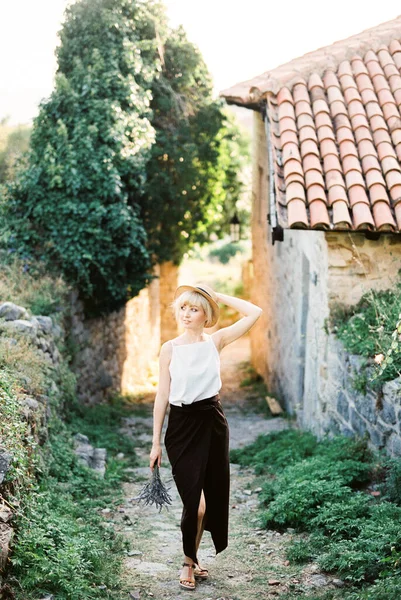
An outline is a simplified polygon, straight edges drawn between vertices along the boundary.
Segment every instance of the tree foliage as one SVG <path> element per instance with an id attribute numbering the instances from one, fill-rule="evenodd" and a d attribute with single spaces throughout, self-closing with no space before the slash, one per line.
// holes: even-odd
<path id="1" fill-rule="evenodd" d="M 10 189 L 4 208 L 13 232 L 10 242 L 19 253 L 25 253 L 33 259 L 44 259 L 63 272 L 67 279 L 79 288 L 89 314 L 117 308 L 141 289 L 149 279 L 150 262 L 146 246 L 146 234 L 139 217 L 136 198 L 142 191 L 146 174 L 146 164 L 154 134 L 149 118 L 152 80 L 156 73 L 154 24 L 149 14 L 140 3 L 129 0 L 80 0 L 67 10 L 65 23 L 60 35 L 61 44 L 57 54 L 59 66 L 54 90 L 49 99 L 42 103 L 39 114 L 34 123 L 28 168 L 23 170 Z"/>
<path id="2" fill-rule="evenodd" d="M 152 254 L 160 262 L 171 259 L 178 265 L 187 250 L 195 243 L 206 243 L 212 232 L 219 237 L 227 232 L 229 219 L 242 187 L 240 175 L 244 162 L 248 157 L 245 148 L 240 146 L 240 134 L 229 115 L 225 113 L 222 103 L 213 99 L 210 75 L 199 51 L 187 38 L 182 27 L 169 32 L 163 46 L 161 75 L 154 80 L 152 88 L 153 98 L 151 105 L 153 110 L 152 124 L 156 131 L 156 141 L 147 170 L 148 176 L 144 194 L 141 200 L 141 213 L 149 238 L 149 247 Z"/>
<path id="3" fill-rule="evenodd" d="M 1 238 L 30 264 L 42 259 L 77 288 L 90 316 L 119 308 L 150 281 L 153 263 L 169 260 L 179 263 L 187 250 L 196 242 L 207 243 L 212 233 L 221 237 L 227 230 L 233 206 L 241 190 L 240 172 L 246 154 L 239 145 L 239 133 L 219 102 L 213 99 L 211 78 L 198 49 L 189 42 L 183 29 L 169 30 L 164 5 L 157 0 L 79 0 L 67 9 L 57 54 L 58 66 L 54 92 L 41 105 L 33 129 L 27 163 L 20 171 L 0 206 L 8 227 Z"/>

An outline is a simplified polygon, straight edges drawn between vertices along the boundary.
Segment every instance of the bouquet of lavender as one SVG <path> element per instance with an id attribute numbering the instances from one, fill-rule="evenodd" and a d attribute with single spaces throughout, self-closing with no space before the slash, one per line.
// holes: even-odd
<path id="1" fill-rule="evenodd" d="M 156 464 L 154 467 L 150 481 L 144 486 L 139 495 L 135 499 L 136 501 L 145 503 L 143 505 L 150 505 L 154 504 L 159 510 L 161 513 L 162 508 L 172 504 L 172 500 L 168 492 L 170 488 L 166 488 L 161 479 L 158 465 Z"/>

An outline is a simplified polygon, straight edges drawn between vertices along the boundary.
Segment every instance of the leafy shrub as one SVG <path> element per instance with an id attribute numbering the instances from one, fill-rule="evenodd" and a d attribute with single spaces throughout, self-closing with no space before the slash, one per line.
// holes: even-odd
<path id="1" fill-rule="evenodd" d="M 400 506 L 401 506 L 401 462 L 399 459 L 395 459 L 391 457 L 386 457 L 383 463 L 383 467 L 386 474 L 384 482 L 378 485 L 378 488 L 384 498 Z"/>
<path id="2" fill-rule="evenodd" d="M 382 382 L 394 379 L 401 370 L 401 355 L 396 336 L 395 340 L 393 334 L 399 319 L 399 310 L 401 291 L 401 282 L 397 281 L 393 289 L 381 291 L 370 290 L 364 294 L 356 305 L 350 308 L 338 307 L 332 314 L 332 327 L 338 337 L 343 343 L 347 351 L 354 354 L 359 354 L 372 359 L 376 355 L 381 353 L 385 354 L 388 349 L 392 348 L 385 370 L 377 379 L 374 385 L 378 385 Z M 360 377 L 356 384 L 363 387 L 364 383 Z"/>
<path id="3" fill-rule="evenodd" d="M 347 502 L 353 492 L 348 487 L 343 486 L 340 478 L 334 478 L 330 481 L 324 480 L 315 481 L 306 479 L 299 481 L 295 481 L 291 484 L 280 479 L 279 490 L 275 498 L 270 503 L 267 510 L 262 513 L 262 519 L 263 523 L 266 528 L 275 528 L 282 530 L 288 527 L 292 527 L 303 530 L 308 528 L 310 522 L 322 505 L 328 502 Z"/>
<path id="4" fill-rule="evenodd" d="M 316 516 L 311 519 L 310 526 L 311 531 L 318 529 L 325 535 L 334 540 L 339 539 L 349 539 L 354 537 L 359 534 L 366 520 L 371 513 L 372 498 L 363 493 L 357 493 L 350 496 L 347 502 L 327 502 L 321 507 Z"/>
<path id="5" fill-rule="evenodd" d="M 286 430 L 288 431 L 273 432 L 267 435 L 259 435 L 255 442 L 242 449 L 231 450 L 231 461 L 244 466 L 254 466 L 257 474 L 283 469 L 288 465 L 305 457 L 313 455 L 316 450 L 317 444 L 317 439 L 311 433 L 294 430 Z"/>
<path id="6" fill-rule="evenodd" d="M 104 528 L 102 519 L 96 509 L 121 501 L 121 493 L 117 487 L 115 477 L 110 478 L 107 470 L 105 480 L 100 479 L 97 474 L 79 464 L 73 451 L 68 432 L 62 427 L 51 443 L 49 460 L 46 471 L 42 476 L 38 486 L 27 496 L 22 507 L 23 516 L 17 519 L 17 542 L 11 559 L 13 566 L 12 579 L 16 579 L 25 593 L 38 595 L 52 593 L 62 600 L 80 600 L 92 598 L 111 597 L 95 587 L 102 585 L 112 588 L 118 585 L 119 566 L 124 545 L 121 538 L 115 535 L 113 531 Z"/>
<path id="7" fill-rule="evenodd" d="M 231 258 L 235 256 L 239 253 L 243 253 L 244 249 L 240 243 L 229 242 L 222 245 L 211 250 L 208 256 L 212 258 L 217 258 L 223 264 L 227 264 Z"/>
<path id="8" fill-rule="evenodd" d="M 367 589 L 359 589 L 355 592 L 348 592 L 343 596 L 345 600 L 399 600 L 401 597 L 401 580 L 399 575 L 394 575 L 381 580 L 375 581 L 375 584 Z"/>
<path id="9" fill-rule="evenodd" d="M 287 557 L 294 562 L 304 562 L 315 559 L 323 570 L 337 573 L 345 580 L 358 585 L 366 581 L 372 582 L 380 576 L 390 575 L 401 568 L 401 507 L 391 502 L 374 497 L 356 489 L 386 471 L 387 478 L 382 487 L 389 497 L 399 498 L 397 487 L 400 475 L 399 461 L 384 459 L 380 462 L 367 447 L 366 440 L 338 436 L 330 440 L 317 441 L 310 433 L 305 437 L 298 431 L 285 431 L 267 436 L 261 436 L 250 446 L 234 453 L 234 457 L 242 464 L 250 465 L 273 476 L 264 483 L 260 497 L 262 504 L 262 522 L 264 526 L 281 530 L 292 527 L 310 534 L 307 539 L 293 543 L 287 549 Z"/>
<path id="10" fill-rule="evenodd" d="M 372 507 L 370 516 L 360 526 L 360 530 L 355 537 L 339 539 L 334 541 L 330 538 L 326 550 L 318 558 L 318 562 L 321 568 L 330 571 L 337 571 L 344 579 L 354 582 L 365 581 L 374 581 L 384 569 L 381 559 L 391 554 L 392 545 L 401 550 L 401 509 L 385 501 Z"/>

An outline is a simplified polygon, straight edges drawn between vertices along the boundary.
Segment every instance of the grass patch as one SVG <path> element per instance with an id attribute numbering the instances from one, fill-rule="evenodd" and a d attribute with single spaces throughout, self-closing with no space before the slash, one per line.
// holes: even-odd
<path id="1" fill-rule="evenodd" d="M 34 314 L 50 316 L 58 321 L 58 315 L 63 312 L 68 291 L 68 287 L 62 278 L 49 275 L 40 263 L 28 264 L 21 259 L 0 249 L 0 297 L 2 302 L 10 301 L 26 308 Z"/>
<path id="2" fill-rule="evenodd" d="M 291 543 L 287 549 L 287 557 L 291 562 L 300 564 L 315 560 L 324 571 L 336 574 L 350 584 L 358 587 L 358 592 L 366 595 L 342 595 L 346 598 L 379 599 L 382 592 L 388 588 L 390 598 L 396 598 L 399 583 L 394 587 L 395 577 L 401 566 L 401 513 L 399 485 L 401 474 L 400 461 L 387 458 L 368 449 L 365 441 L 357 438 L 351 439 L 340 436 L 319 441 L 309 432 L 286 430 L 259 437 L 253 445 L 231 452 L 231 461 L 254 467 L 257 474 L 265 473 L 267 477 L 261 494 L 262 522 L 265 527 L 282 531 L 290 526 L 306 536 Z M 384 480 L 377 486 L 382 490 L 382 496 L 378 498 L 366 493 L 367 485 L 380 478 Z"/>

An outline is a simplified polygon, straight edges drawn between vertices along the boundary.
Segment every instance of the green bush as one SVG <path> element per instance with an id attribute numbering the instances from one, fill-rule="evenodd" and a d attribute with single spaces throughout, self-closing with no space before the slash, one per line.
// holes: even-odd
<path id="1" fill-rule="evenodd" d="M 401 282 L 397 281 L 393 289 L 381 291 L 370 290 L 364 294 L 356 305 L 350 308 L 338 307 L 332 311 L 331 324 L 333 330 L 341 341 L 348 352 L 361 355 L 371 359 L 376 355 L 386 352 L 394 344 L 394 348 L 385 370 L 378 378 L 374 385 L 379 385 L 383 382 L 396 378 L 401 370 L 401 355 L 399 351 L 398 344 L 394 342 L 393 333 L 398 322 L 401 291 Z M 365 387 L 364 375 L 362 374 L 356 378 L 356 385 L 361 388 Z"/>
<path id="2" fill-rule="evenodd" d="M 105 480 L 79 463 L 73 451 L 69 432 L 61 426 L 47 449 L 48 455 L 45 471 L 40 478 L 39 483 L 25 499 L 16 522 L 17 528 L 17 540 L 11 560 L 13 567 L 10 582 L 17 581 L 24 593 L 23 598 L 37 598 L 39 594 L 53 593 L 61 600 L 79 600 L 95 598 L 110 597 L 109 593 L 96 588 L 100 585 L 105 585 L 110 589 L 117 588 L 122 552 L 124 545 L 121 538 L 110 529 L 104 527 L 104 521 L 98 513 L 98 509 L 118 503 L 122 498 L 121 490 L 115 485 L 119 479 L 113 471 L 107 470 Z"/>
<path id="3" fill-rule="evenodd" d="M 302 530 L 307 529 L 311 519 L 315 516 L 318 509 L 327 502 L 347 502 L 351 496 L 352 492 L 349 487 L 342 485 L 342 479 L 333 477 L 330 481 L 324 480 L 315 481 L 307 479 L 291 483 L 280 481 L 277 485 L 275 498 L 270 502 L 267 510 L 262 513 L 262 519 L 264 527 L 282 530 L 288 527 L 293 527 Z"/>
<path id="4" fill-rule="evenodd" d="M 401 507 L 387 500 L 391 498 L 399 502 L 400 462 L 375 455 L 367 447 L 366 440 L 357 438 L 351 439 L 339 436 L 319 441 L 309 433 L 288 430 L 258 438 L 254 444 L 232 454 L 232 458 L 245 465 L 254 466 L 256 472 L 263 472 L 271 475 L 264 484 L 260 497 L 262 504 L 261 520 L 265 527 L 281 530 L 291 527 L 309 534 L 307 539 L 290 544 L 287 549 L 287 556 L 290 561 L 303 563 L 313 558 L 323 570 L 336 573 L 345 580 L 357 585 L 375 581 L 379 576 L 392 575 L 399 570 L 401 562 Z M 366 493 L 363 488 L 373 477 L 378 478 L 385 476 L 385 480 L 380 486 L 386 499 L 378 499 Z"/>
<path id="5" fill-rule="evenodd" d="M 154 131 L 150 123 L 150 88 L 158 67 L 154 21 L 142 3 L 119 0 L 81 0 L 70 5 L 60 34 L 61 42 L 57 50 L 58 64 L 54 91 L 41 105 L 33 127 L 27 163 L 18 172 L 15 181 L 9 184 L 7 196 L 0 204 L 3 244 L 25 258 L 30 266 L 43 259 L 51 270 L 63 274 L 66 281 L 78 289 L 89 314 L 97 314 L 117 309 L 142 289 L 150 280 L 151 261 L 146 246 L 146 233 L 139 215 L 138 198 L 143 189 Z"/>
<path id="6" fill-rule="evenodd" d="M 401 460 L 390 457 L 384 457 L 382 466 L 385 473 L 385 480 L 377 486 L 383 497 L 401 507 Z"/>
<path id="7" fill-rule="evenodd" d="M 229 242 L 222 245 L 211 250 L 208 256 L 212 258 L 216 257 L 223 264 L 227 264 L 231 258 L 235 256 L 239 253 L 243 253 L 244 249 L 240 243 Z"/>
<path id="8" fill-rule="evenodd" d="M 290 464 L 308 456 L 314 455 L 317 445 L 316 437 L 308 432 L 293 430 L 287 431 L 273 432 L 268 435 L 259 435 L 255 442 L 242 449 L 231 450 L 231 462 L 237 463 L 244 466 L 254 466 L 257 474 L 265 473 L 269 471 L 273 472 L 284 468 Z"/>

